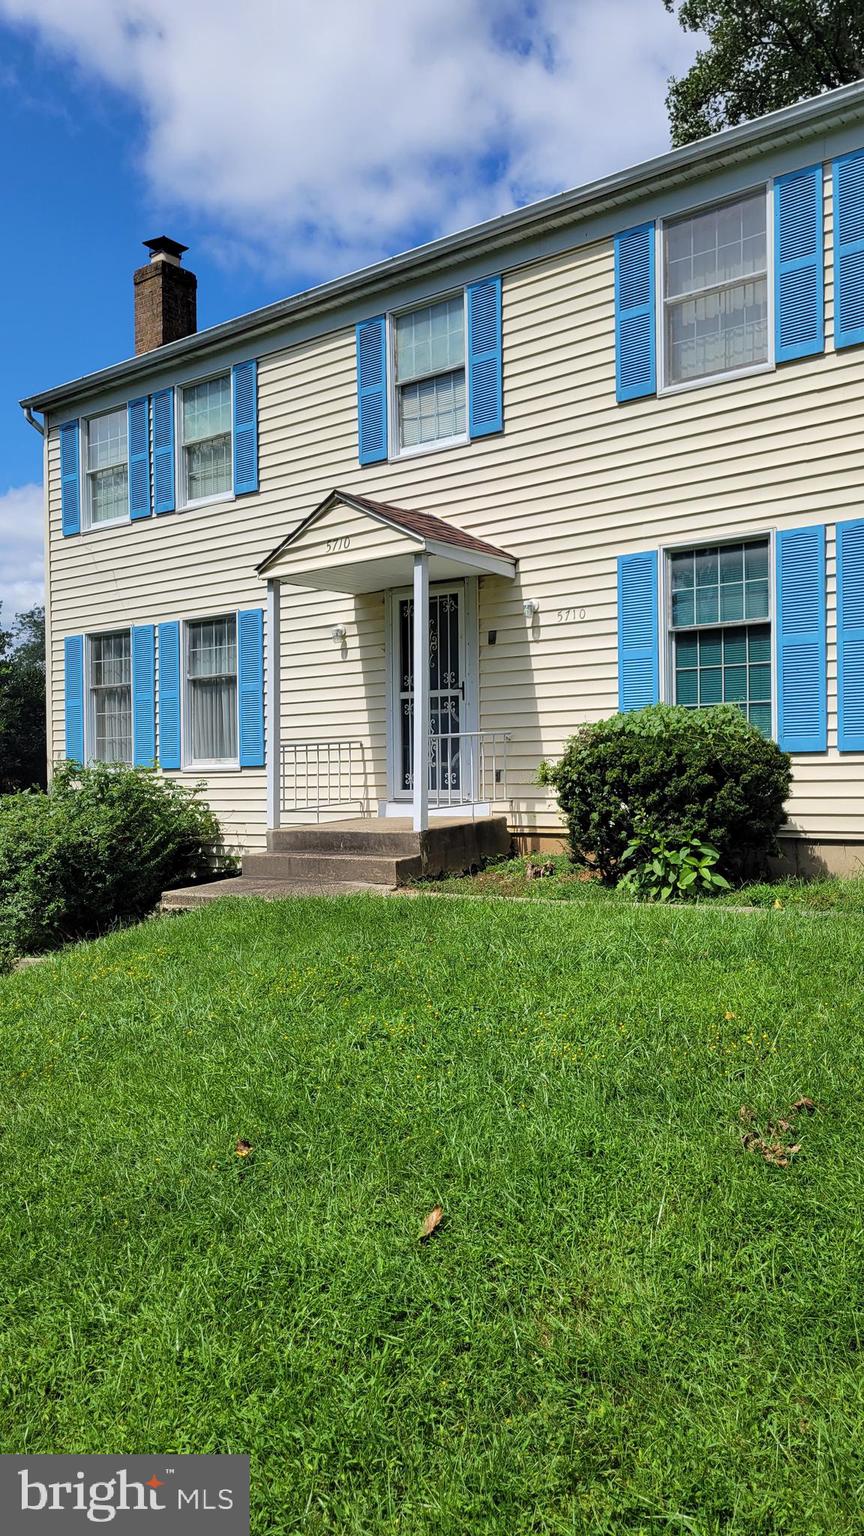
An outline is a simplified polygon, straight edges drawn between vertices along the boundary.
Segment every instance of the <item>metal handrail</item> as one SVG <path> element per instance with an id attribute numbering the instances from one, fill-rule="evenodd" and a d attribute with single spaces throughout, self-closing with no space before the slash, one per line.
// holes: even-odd
<path id="1" fill-rule="evenodd" d="M 452 806 L 510 800 L 507 784 L 508 750 L 512 734 L 504 731 L 472 731 L 432 734 L 429 741 L 429 796 L 431 804 Z"/>
<path id="2" fill-rule="evenodd" d="M 318 811 L 358 806 L 362 815 L 367 809 L 365 789 L 364 743 L 356 739 L 283 741 L 280 745 L 280 810 L 286 814 L 301 811 Z"/>

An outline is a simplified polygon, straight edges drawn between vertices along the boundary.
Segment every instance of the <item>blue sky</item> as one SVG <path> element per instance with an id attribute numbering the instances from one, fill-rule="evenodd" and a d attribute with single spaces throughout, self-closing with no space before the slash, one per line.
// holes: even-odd
<path id="1" fill-rule="evenodd" d="M 123 358 L 132 350 L 132 271 L 145 257 L 141 240 L 165 232 L 191 247 L 186 260 L 199 278 L 199 325 L 212 323 L 432 237 L 649 156 L 669 147 L 664 102 L 666 76 L 686 68 L 695 49 L 656 0 L 442 0 L 431 10 L 398 0 L 278 0 L 138 0 L 0 0 L 0 140 L 4 145 L 4 229 L 0 307 L 0 597 L 4 617 L 39 600 L 41 589 L 41 444 L 17 407 L 19 397 Z"/>

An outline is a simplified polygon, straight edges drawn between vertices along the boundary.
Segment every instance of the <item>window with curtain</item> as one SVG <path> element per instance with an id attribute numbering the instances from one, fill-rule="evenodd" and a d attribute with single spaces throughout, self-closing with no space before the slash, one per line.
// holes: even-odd
<path id="1" fill-rule="evenodd" d="M 745 197 L 663 225 L 664 384 L 671 385 L 745 369 L 768 361 L 767 197 L 764 188 Z"/>
<path id="2" fill-rule="evenodd" d="M 670 627 L 675 703 L 694 708 L 726 702 L 736 704 L 766 736 L 770 735 L 772 720 L 772 673 L 768 539 L 672 552 L 669 557 Z"/>
<path id="3" fill-rule="evenodd" d="M 235 762 L 238 755 L 237 655 L 236 620 L 234 615 L 223 618 L 192 622 L 187 625 L 187 679 L 189 736 L 192 761 L 204 763 Z"/>
<path id="4" fill-rule="evenodd" d="M 231 493 L 233 484 L 231 454 L 232 411 L 229 374 L 183 388 L 181 399 L 181 426 L 185 500 L 191 502 Z"/>
<path id="5" fill-rule="evenodd" d="M 101 762 L 131 764 L 133 759 L 132 740 L 131 653 L 130 632 L 126 630 L 89 637 L 90 676 L 90 712 L 92 739 L 92 757 Z"/>
<path id="6" fill-rule="evenodd" d="M 396 316 L 394 322 L 394 370 L 400 448 L 406 449 L 463 436 L 466 430 L 466 393 L 464 295 L 460 295 Z"/>
<path id="7" fill-rule="evenodd" d="M 127 412 L 124 408 L 90 419 L 87 425 L 86 463 L 88 492 L 86 503 L 89 525 L 93 526 L 129 518 L 128 472 Z"/>

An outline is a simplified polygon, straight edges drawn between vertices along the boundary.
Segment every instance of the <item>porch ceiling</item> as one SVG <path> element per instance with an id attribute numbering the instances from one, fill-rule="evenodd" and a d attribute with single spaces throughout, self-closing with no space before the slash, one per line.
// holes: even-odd
<path id="1" fill-rule="evenodd" d="M 258 575 L 300 587 L 357 594 L 412 584 L 414 556 L 425 552 L 429 558 L 429 576 L 432 581 L 451 580 L 468 575 L 491 574 L 511 579 L 517 574 L 515 557 L 432 515 L 409 511 L 335 489 L 257 568 Z"/>

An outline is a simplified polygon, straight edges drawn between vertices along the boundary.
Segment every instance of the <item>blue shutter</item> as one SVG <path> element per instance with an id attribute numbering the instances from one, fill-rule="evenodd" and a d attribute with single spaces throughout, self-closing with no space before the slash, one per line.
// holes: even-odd
<path id="1" fill-rule="evenodd" d="M 838 739 L 839 750 L 864 752 L 864 519 L 837 524 Z"/>
<path id="2" fill-rule="evenodd" d="M 472 439 L 503 431 L 501 276 L 492 276 L 467 287 L 469 435 Z"/>
<path id="3" fill-rule="evenodd" d="M 836 160 L 833 166 L 834 290 L 834 320 L 835 348 L 841 348 L 864 341 L 864 149 Z"/>
<path id="4" fill-rule="evenodd" d="M 129 499 L 130 518 L 135 520 L 151 516 L 150 444 L 149 403 L 147 396 L 128 402 Z"/>
<path id="5" fill-rule="evenodd" d="M 79 422 L 75 420 L 60 426 L 60 461 L 62 530 L 64 537 L 80 533 L 79 442 Z"/>
<path id="6" fill-rule="evenodd" d="M 616 390 L 619 403 L 656 393 L 655 292 L 655 225 L 650 221 L 615 237 L 615 300 Z"/>
<path id="7" fill-rule="evenodd" d="M 386 460 L 388 455 L 387 404 L 386 323 L 385 316 L 379 316 L 356 325 L 359 461 L 364 465 Z"/>
<path id="8" fill-rule="evenodd" d="M 174 412 L 174 391 L 172 387 L 153 394 L 151 402 L 153 430 L 153 494 L 155 511 L 158 515 L 175 511 Z"/>
<path id="9" fill-rule="evenodd" d="M 84 641 L 82 636 L 69 636 L 64 640 L 65 734 L 65 753 L 67 760 L 83 764 L 85 755 L 84 734 Z"/>
<path id="10" fill-rule="evenodd" d="M 136 767 L 154 767 L 156 753 L 155 734 L 155 631 L 153 625 L 133 626 L 131 636 L 132 702 L 133 724 L 133 761 Z"/>
<path id="11" fill-rule="evenodd" d="M 659 699 L 658 572 L 658 557 L 655 551 L 618 557 L 618 645 L 619 711 L 627 712 L 657 703 Z"/>
<path id="12" fill-rule="evenodd" d="M 777 576 L 778 736 L 780 747 L 789 752 L 825 751 L 827 747 L 825 530 L 821 526 L 780 532 L 777 537 Z"/>
<path id="13" fill-rule="evenodd" d="M 257 491 L 259 487 L 258 464 L 257 361 L 254 359 L 232 366 L 234 493 L 238 495 Z"/>
<path id="14" fill-rule="evenodd" d="M 238 685 L 239 707 L 239 759 L 241 767 L 264 767 L 264 667 L 263 644 L 263 609 L 243 610 L 238 615 Z"/>
<path id="15" fill-rule="evenodd" d="M 775 355 L 778 363 L 820 353 L 824 350 L 824 258 L 822 164 L 778 177 L 774 185 L 775 247 Z"/>
<path id="16" fill-rule="evenodd" d="M 159 762 L 162 769 L 177 770 L 181 767 L 180 688 L 180 626 L 177 620 L 158 625 L 159 669 L 158 705 L 159 727 Z"/>

